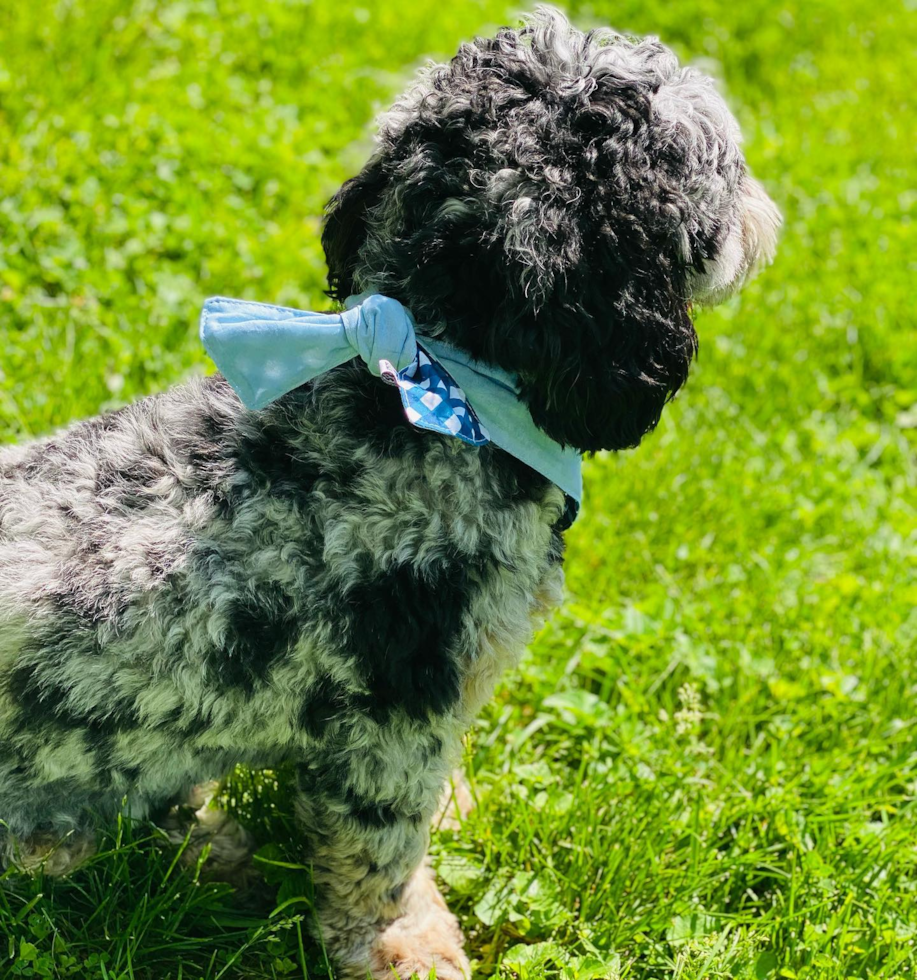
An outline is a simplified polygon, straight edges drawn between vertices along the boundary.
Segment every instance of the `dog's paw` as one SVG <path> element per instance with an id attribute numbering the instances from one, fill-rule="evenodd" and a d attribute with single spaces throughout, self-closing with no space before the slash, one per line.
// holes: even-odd
<path id="1" fill-rule="evenodd" d="M 448 909 L 428 870 L 424 868 L 417 873 L 412 883 L 410 898 L 404 914 L 388 926 L 377 936 L 372 949 L 372 980 L 410 980 L 415 976 L 423 980 L 435 975 L 436 980 L 468 980 L 471 976 L 470 964 L 464 950 L 463 938 L 457 919 Z"/>
<path id="2" fill-rule="evenodd" d="M 470 980 L 471 975 L 470 966 L 466 956 L 460 950 L 458 955 L 453 951 L 444 951 L 439 956 L 432 954 L 408 954 L 384 966 L 375 965 L 371 975 L 374 980 L 427 980 L 435 977 L 435 980 Z"/>
<path id="3" fill-rule="evenodd" d="M 371 974 L 373 980 L 470 980 L 470 969 L 466 960 L 464 965 L 437 961 L 432 966 L 423 961 L 412 960 L 392 965 L 381 972 L 375 972 Z"/>
<path id="4" fill-rule="evenodd" d="M 7 839 L 4 849 L 3 863 L 26 873 L 35 875 L 40 874 L 56 877 L 69 875 L 95 854 L 96 840 L 93 834 L 73 832 L 65 835 L 37 834 L 21 840 Z"/>

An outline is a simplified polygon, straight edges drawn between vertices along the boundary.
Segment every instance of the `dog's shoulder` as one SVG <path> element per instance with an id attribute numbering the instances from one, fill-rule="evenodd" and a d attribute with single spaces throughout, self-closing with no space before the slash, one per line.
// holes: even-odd
<path id="1" fill-rule="evenodd" d="M 240 414 L 224 443 L 232 462 L 231 484 L 237 505 L 245 507 L 269 501 L 275 510 L 284 502 L 323 528 L 331 539 L 343 523 L 352 523 L 362 539 L 370 538 L 394 549 L 411 550 L 411 543 L 433 535 L 461 551 L 473 550 L 485 539 L 499 540 L 501 551 L 512 551 L 514 538 L 535 536 L 550 539 L 549 530 L 563 515 L 564 496 L 549 480 L 496 446 L 472 447 L 458 439 L 415 428 L 406 419 L 397 390 L 369 374 L 361 364 L 347 364 L 286 395 L 265 410 Z"/>

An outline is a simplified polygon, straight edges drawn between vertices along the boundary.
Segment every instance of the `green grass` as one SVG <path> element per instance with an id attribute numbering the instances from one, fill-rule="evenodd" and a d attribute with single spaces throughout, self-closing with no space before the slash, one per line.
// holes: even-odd
<path id="1" fill-rule="evenodd" d="M 593 978 L 912 978 L 917 972 L 917 511 L 917 340 L 914 287 L 917 276 L 917 9 L 914 2 L 851 0 L 608 0 L 574 12 L 636 32 L 652 32 L 723 77 L 746 134 L 748 158 L 786 214 L 778 262 L 736 302 L 698 317 L 702 356 L 688 388 L 640 450 L 588 463 L 586 511 L 569 536 L 569 600 L 469 736 L 467 758 L 479 806 L 459 834 L 440 834 L 434 852 L 482 977 Z M 224 293 L 305 306 L 321 302 L 323 267 L 318 242 L 320 204 L 366 153 L 366 122 L 423 55 L 448 53 L 459 40 L 505 19 L 506 4 L 393 0 L 358 7 L 324 0 L 0 1 L 0 434 L 21 439 L 208 369 L 195 337 L 196 310 L 205 294 Z M 0 897 L 0 976 L 123 980 L 326 977 L 323 954 L 307 940 L 309 875 L 266 863 L 284 907 L 272 917 L 239 908 L 228 891 L 176 870 L 151 827 L 122 825 L 89 869 L 62 883 L 7 876 Z M 238 773 L 228 792 L 275 860 L 290 862 L 294 837 L 283 780 Z"/>

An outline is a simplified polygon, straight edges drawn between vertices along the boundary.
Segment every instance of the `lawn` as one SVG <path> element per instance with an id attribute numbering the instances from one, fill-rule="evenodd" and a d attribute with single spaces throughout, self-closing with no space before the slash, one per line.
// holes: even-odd
<path id="1" fill-rule="evenodd" d="M 568 535 L 568 600 L 468 736 L 466 759 L 478 806 L 460 831 L 435 838 L 434 857 L 482 978 L 800 978 L 913 978 L 917 972 L 917 338 L 914 287 L 917 277 L 917 6 L 913 0 L 611 0 L 569 8 L 584 25 L 599 20 L 636 33 L 653 32 L 721 78 L 746 133 L 748 161 L 784 211 L 786 223 L 777 262 L 737 301 L 697 316 L 702 353 L 690 384 L 640 449 L 587 462 L 585 514 Z M 19 441 L 210 369 L 195 336 L 201 298 L 221 293 L 313 308 L 322 303 L 321 203 L 366 155 L 368 121 L 426 55 L 447 55 L 460 40 L 515 16 L 502 2 L 271 0 L 0 0 L 0 438 Z M 284 775 L 237 773 L 226 790 L 231 803 L 258 835 L 277 909 L 242 906 L 227 889 L 178 870 L 150 825 L 112 826 L 99 857 L 69 881 L 34 880 L 6 874 L 0 896 L 0 976 L 125 980 L 328 977 L 322 952 L 308 940 L 308 875 L 297 864 Z"/>

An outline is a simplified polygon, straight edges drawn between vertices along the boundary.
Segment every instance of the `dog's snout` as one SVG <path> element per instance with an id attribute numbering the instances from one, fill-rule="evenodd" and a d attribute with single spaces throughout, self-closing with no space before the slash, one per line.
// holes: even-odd
<path id="1" fill-rule="evenodd" d="M 780 211 L 759 182 L 751 177 L 746 179 L 744 198 L 742 204 L 742 228 L 745 264 L 745 280 L 759 269 L 773 261 L 776 249 L 779 230 L 782 224 L 782 217 Z"/>
<path id="2" fill-rule="evenodd" d="M 690 297 L 695 304 L 714 305 L 735 293 L 759 270 L 773 260 L 782 221 L 781 213 L 759 181 L 747 175 L 743 180 L 737 200 L 735 215 L 716 255 L 705 262 L 702 271 L 693 275 L 689 283 Z"/>

